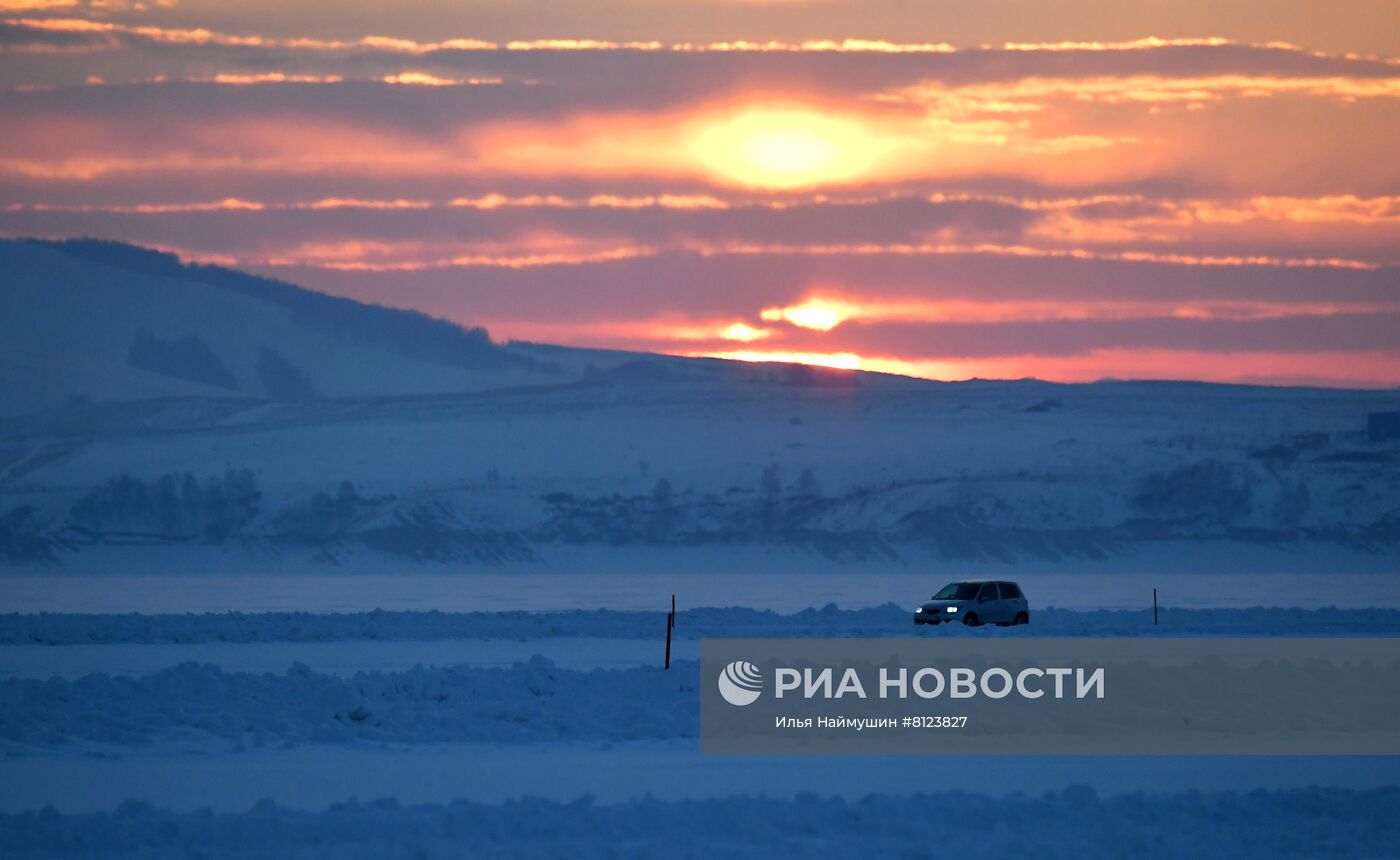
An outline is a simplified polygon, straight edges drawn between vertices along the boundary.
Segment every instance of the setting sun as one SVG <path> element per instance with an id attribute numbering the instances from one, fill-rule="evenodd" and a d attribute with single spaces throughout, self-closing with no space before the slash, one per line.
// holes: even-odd
<path id="1" fill-rule="evenodd" d="M 837 156 L 837 147 L 828 139 L 805 129 L 795 130 L 769 130 L 746 134 L 742 140 L 741 155 L 744 162 L 760 170 L 773 174 L 808 175 L 828 168 Z"/>
<path id="2" fill-rule="evenodd" d="M 750 342 L 768 337 L 771 333 L 766 330 L 754 327 L 742 322 L 736 322 L 725 328 L 721 333 L 721 337 L 726 340 Z"/>
<path id="3" fill-rule="evenodd" d="M 847 305 L 822 299 L 810 299 L 796 306 L 767 308 L 761 312 L 761 318 L 766 321 L 785 321 L 798 327 L 821 331 L 829 331 L 849 318 L 852 309 Z"/>
<path id="4" fill-rule="evenodd" d="M 792 188 L 839 182 L 861 177 L 872 168 L 884 148 L 859 121 L 829 116 L 807 109 L 772 110 L 755 108 L 708 125 L 694 138 L 693 153 L 703 165 L 726 180 L 745 185 L 777 189 Z"/>

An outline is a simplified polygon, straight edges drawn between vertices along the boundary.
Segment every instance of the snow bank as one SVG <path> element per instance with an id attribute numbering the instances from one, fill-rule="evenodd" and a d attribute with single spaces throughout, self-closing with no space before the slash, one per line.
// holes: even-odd
<path id="1" fill-rule="evenodd" d="M 39 748 L 62 747 L 77 741 L 125 747 L 144 746 L 158 741 L 222 739 L 249 746 L 368 742 L 420 743 L 450 741 L 623 740 L 698 737 L 697 663 L 676 663 L 670 672 L 649 668 L 568 672 L 539 656 L 506 669 L 418 668 L 398 673 L 359 673 L 349 678 L 319 674 L 298 663 L 282 675 L 226 672 L 214 666 L 187 663 L 146 676 L 132 677 L 95 674 L 71 681 L 56 677 L 44 681 L 12 678 L 0 684 L 0 743 L 12 754 Z"/>
<path id="2" fill-rule="evenodd" d="M 647 666 L 569 671 L 538 655 L 509 667 L 417 667 L 401 672 L 359 672 L 349 677 L 318 673 L 298 662 L 282 675 L 230 671 L 189 662 L 140 677 L 92 674 L 73 680 L 11 678 L 0 684 L 0 753 L 22 755 L 45 750 L 135 749 L 149 746 L 210 748 L 375 743 L 404 745 L 470 741 L 508 743 L 690 739 L 698 737 L 700 686 L 697 661 L 676 661 L 670 672 Z M 1400 664 L 1310 659 L 1287 682 L 1310 693 L 1279 709 L 1281 667 L 1271 659 L 1238 663 L 1210 657 L 1183 665 L 1139 666 L 1114 682 L 1119 693 L 1088 709 L 1048 707 L 1032 713 L 1002 708 L 984 698 L 964 700 L 958 707 L 973 718 L 954 752 L 1009 751 L 1012 745 L 989 743 L 997 737 L 1040 738 L 1039 747 L 1070 755 L 1142 750 L 1142 732 L 1158 732 L 1154 752 L 1177 755 L 1221 750 L 1221 738 L 1236 738 L 1226 749 L 1249 754 L 1339 750 L 1327 741 L 1341 731 L 1372 739 L 1363 749 L 1394 749 L 1394 713 L 1385 691 L 1394 689 Z M 863 748 L 876 754 L 908 749 L 891 734 Z M 1305 749 L 1278 743 L 1313 731 L 1318 741 Z M 871 714 L 856 703 L 851 716 Z M 1336 710 L 1339 699 L 1350 703 L 1345 713 Z M 770 739 L 780 746 L 787 741 L 779 732 Z M 1144 711 L 1143 702 L 1161 702 Z"/>
<path id="3" fill-rule="evenodd" d="M 454 613 L 409 611 L 326 614 L 300 612 L 175 614 L 0 614 L 0 644 L 172 643 L 379 640 L 500 639 L 528 640 L 567 637 L 654 639 L 665 635 L 664 615 L 658 612 L 593 610 L 570 612 L 498 612 Z M 1250 635 L 1400 636 L 1400 609 L 1164 609 L 1155 628 L 1150 611 L 1118 610 L 1079 611 L 1050 608 L 1033 611 L 1030 627 L 968 629 L 959 625 L 914 629 L 910 609 L 892 604 L 848 611 L 831 605 L 790 614 L 744 608 L 700 608 L 679 612 L 675 634 L 677 638 L 823 636 L 864 637 L 927 635 L 1035 636 Z"/>
<path id="4" fill-rule="evenodd" d="M 403 806 L 393 800 L 339 804 L 320 812 L 293 811 L 265 801 L 240 814 L 172 813 L 129 801 L 110 813 L 63 815 L 51 810 L 0 817 L 0 853 L 9 858 L 72 857 L 230 857 L 347 858 L 470 857 L 557 858 L 565 844 L 571 858 L 668 856 L 718 858 L 827 857 L 998 857 L 1079 858 L 1088 856 L 1197 858 L 1388 857 L 1400 838 L 1400 789 L 1312 789 L 1231 793 L 1137 794 L 1107 799 L 1083 786 L 1043 795 L 996 798 L 955 792 L 894 797 L 877 795 L 856 802 L 804 794 L 790 801 L 739 796 L 667 803 L 649 800 L 603 807 L 587 799 L 566 803 L 530 799 L 498 805 L 457 802 L 446 805 Z"/>
<path id="5" fill-rule="evenodd" d="M 42 644 L 0 645 L 0 680 L 8 677 L 46 679 L 53 675 L 74 679 L 94 673 L 113 675 L 146 675 L 184 663 L 213 664 L 227 671 L 280 674 L 297 661 L 318 672 L 345 677 L 361 672 L 401 672 L 419 666 L 508 667 L 540 654 L 565 670 L 616 669 L 660 665 L 665 645 L 657 638 L 646 639 L 556 637 L 548 639 L 335 640 L 300 642 L 103 643 L 54 646 Z M 672 660 L 698 660 L 700 653 L 699 640 L 679 640 L 672 643 Z"/>

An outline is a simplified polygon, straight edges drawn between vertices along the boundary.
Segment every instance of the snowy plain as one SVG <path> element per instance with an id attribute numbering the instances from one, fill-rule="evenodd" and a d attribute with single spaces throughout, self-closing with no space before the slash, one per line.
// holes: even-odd
<path id="1" fill-rule="evenodd" d="M 507 667 L 542 655 L 564 669 L 619 668 L 655 663 L 659 650 L 657 640 L 562 637 L 543 640 L 352 640 L 305 642 L 234 642 L 41 645 L 0 645 L 0 677 L 25 678 L 77 678 L 87 674 L 144 675 L 187 662 L 219 666 L 226 670 L 260 674 L 284 672 L 291 663 L 306 665 L 320 673 L 347 677 L 361 671 L 398 672 L 417 666 Z M 698 660 L 700 643 L 694 640 L 679 640 L 673 644 L 673 659 Z"/>
<path id="2" fill-rule="evenodd" d="M 790 800 L 736 795 L 676 803 L 649 799 L 611 806 L 599 805 L 586 798 L 567 803 L 535 799 L 487 805 L 469 803 L 406 805 L 393 801 L 339 803 L 324 811 L 304 812 L 263 802 L 240 814 L 170 813 L 139 803 L 123 804 L 112 812 L 65 816 L 53 811 L 0 817 L 0 850 L 10 857 L 251 857 L 256 856 L 378 858 L 472 857 L 557 858 L 565 848 L 569 857 L 798 858 L 1035 857 L 1070 860 L 1091 856 L 1134 858 L 1389 858 L 1400 830 L 1395 814 L 1400 792 L 1393 788 L 1364 791 L 1319 788 L 1247 793 L 1219 792 L 1145 793 L 1106 797 L 1079 785 L 1060 792 L 994 798 L 962 792 L 872 796 L 856 801 L 807 793 Z"/>
<path id="3" fill-rule="evenodd" d="M 364 800 L 391 797 L 406 803 L 442 803 L 460 799 L 493 804 L 533 797 L 568 803 L 584 796 L 606 804 L 622 804 L 648 797 L 667 802 L 744 795 L 789 799 L 805 792 L 857 801 L 870 795 L 927 792 L 962 792 L 998 797 L 1014 793 L 1037 794 L 1086 785 L 1109 797 L 1137 792 L 1249 791 L 1320 787 L 1365 790 L 1396 785 L 1398 765 L 1387 759 L 1267 757 L 969 757 L 935 767 L 920 757 L 832 758 L 709 757 L 700 755 L 694 741 L 672 741 L 617 743 L 506 744 L 464 743 L 368 748 L 309 747 L 113 755 L 40 755 L 3 761 L 7 788 L 0 790 L 0 814 L 52 808 L 65 813 L 107 812 L 132 799 L 174 811 L 244 812 L 265 798 L 292 809 L 319 810 L 354 797 Z"/>
<path id="4" fill-rule="evenodd" d="M 605 804 L 695 800 L 750 794 L 793 802 L 802 791 L 859 802 L 868 795 L 949 792 L 1038 795 L 1086 785 L 1108 798 L 1143 792 L 1241 791 L 1302 789 L 1371 790 L 1400 783 L 1400 764 L 1391 758 L 972 757 L 936 764 L 919 757 L 817 759 L 714 757 L 699 755 L 692 661 L 701 635 L 912 635 L 906 610 L 888 605 L 855 610 L 830 607 L 787 613 L 741 608 L 683 610 L 678 617 L 674 672 L 659 672 L 661 638 L 637 636 L 664 618 L 658 612 L 440 613 L 125 615 L 83 613 L 0 616 L 0 757 L 0 811 L 15 813 L 51 807 L 68 814 L 105 812 L 130 799 L 177 812 L 241 813 L 265 797 L 286 808 L 318 812 L 348 798 L 393 797 L 404 803 L 505 802 L 533 796 L 565 804 L 585 795 Z M 1166 610 L 1164 635 L 1400 635 L 1400 609 L 1261 609 Z M 1046 609 L 1026 630 L 948 628 L 926 636 L 1140 635 L 1151 632 L 1150 612 Z M 536 699 L 528 692 L 559 683 L 575 691 L 559 698 Z"/>

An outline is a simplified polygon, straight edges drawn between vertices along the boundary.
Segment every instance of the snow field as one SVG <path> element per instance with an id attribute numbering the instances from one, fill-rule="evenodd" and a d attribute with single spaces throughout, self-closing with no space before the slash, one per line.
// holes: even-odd
<path id="1" fill-rule="evenodd" d="M 678 663 L 667 673 L 658 668 L 565 672 L 542 657 L 504 669 L 431 669 L 420 667 L 397 673 L 359 673 L 347 679 L 317 673 L 298 663 L 281 675 L 226 672 L 214 666 L 188 663 L 140 677 L 89 675 L 73 681 L 55 677 L 44 681 L 12 678 L 0 684 L 0 738 L 10 754 L 40 748 L 59 748 L 78 740 L 125 748 L 211 738 L 256 748 L 311 743 L 425 743 L 468 740 L 505 742 L 686 738 L 698 736 L 697 663 Z"/>
<path id="2" fill-rule="evenodd" d="M 559 612 L 415 612 L 314 613 L 300 612 L 164 614 L 15 613 L 0 615 L 0 645 L 70 645 L 109 643 L 302 642 L 376 640 L 512 639 L 522 641 L 566 637 L 649 640 L 660 641 L 666 626 L 663 612 L 599 610 Z M 1319 608 L 1163 609 L 1154 627 L 1151 610 L 1104 610 L 1032 609 L 1032 625 L 1015 628 L 968 628 L 959 624 L 914 628 L 911 607 L 890 604 L 866 609 L 842 609 L 834 604 L 787 614 L 741 607 L 689 609 L 678 612 L 674 637 L 689 640 L 711 637 L 871 637 L 928 635 L 991 636 L 1139 636 L 1148 635 L 1333 636 L 1400 636 L 1400 610 Z"/>
<path id="3" fill-rule="evenodd" d="M 956 792 L 902 796 L 876 795 L 854 801 L 808 794 L 782 800 L 740 795 L 670 803 L 644 799 L 611 807 L 585 799 L 564 803 L 529 798 L 493 806 L 460 801 L 444 805 L 404 805 L 392 800 L 341 803 L 319 812 L 296 811 L 265 801 L 240 814 L 170 813 L 139 803 L 125 803 L 110 813 L 63 815 L 52 810 L 0 816 L 0 854 L 10 858 L 64 856 L 74 858 L 183 857 L 238 858 L 274 855 L 291 858 L 557 857 L 566 845 L 569 857 L 798 858 L 1036 857 L 1051 860 L 1096 856 L 1132 858 L 1391 858 L 1400 835 L 1400 789 L 1355 790 L 1318 788 L 1280 791 L 1147 793 L 1105 798 L 1085 787 L 1034 796 L 987 797 Z"/>

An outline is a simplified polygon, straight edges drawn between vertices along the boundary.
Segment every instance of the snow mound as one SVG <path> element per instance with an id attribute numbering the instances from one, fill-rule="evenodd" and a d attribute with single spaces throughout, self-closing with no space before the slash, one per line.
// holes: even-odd
<path id="1" fill-rule="evenodd" d="M 507 668 L 421 668 L 398 673 L 363 672 L 347 678 L 317 673 L 298 663 L 281 675 L 226 672 L 214 666 L 187 663 L 141 677 L 92 674 L 72 681 L 55 677 L 43 681 L 12 678 L 0 685 L 0 745 L 13 754 L 34 748 L 55 748 L 79 741 L 133 748 L 161 741 L 219 739 L 256 747 L 274 744 L 384 742 L 627 740 L 698 737 L 697 663 L 677 663 L 670 672 L 645 667 L 622 670 L 565 671 L 539 656 Z"/>
<path id="2" fill-rule="evenodd" d="M 563 844 L 572 858 L 672 856 L 718 858 L 935 857 L 990 858 L 1034 856 L 1048 860 L 1089 857 L 1178 858 L 1389 857 L 1400 838 L 1400 789 L 1312 789 L 1231 793 L 1136 794 L 1105 799 L 1086 787 L 1036 796 L 1014 795 L 998 798 L 956 792 L 847 801 L 808 794 L 787 801 L 739 796 L 667 803 L 647 800 L 608 806 L 585 799 L 570 803 L 530 799 L 497 805 L 467 803 L 404 806 L 393 800 L 339 804 L 320 812 L 293 811 L 265 801 L 240 814 L 172 813 L 129 801 L 110 813 L 63 815 L 51 810 L 0 817 L 0 853 L 9 858 L 188 857 L 194 845 L 201 857 L 373 858 L 466 857 L 558 858 Z"/>
<path id="3" fill-rule="evenodd" d="M 594 610 L 566 612 L 424 612 L 308 613 L 304 612 L 165 614 L 10 613 L 0 616 L 0 644 L 174 643 L 381 640 L 508 639 L 523 641 L 564 637 L 655 639 L 664 628 L 664 614 L 654 612 Z M 1400 636 L 1400 610 L 1319 608 L 1163 609 L 1154 627 L 1151 611 L 1123 610 L 1080 611 L 1051 608 L 1032 611 L 1032 625 L 1016 628 L 970 628 L 949 624 L 935 629 L 913 628 L 911 610 L 893 604 L 856 610 L 829 606 L 787 614 L 741 607 L 693 609 L 679 612 L 674 635 L 679 638 L 824 636 L 869 637 L 922 635 L 1027 636 L 1249 635 L 1326 636 Z"/>

